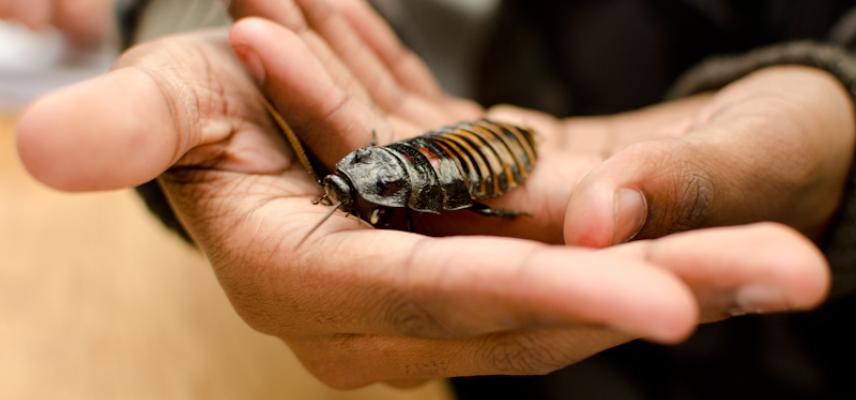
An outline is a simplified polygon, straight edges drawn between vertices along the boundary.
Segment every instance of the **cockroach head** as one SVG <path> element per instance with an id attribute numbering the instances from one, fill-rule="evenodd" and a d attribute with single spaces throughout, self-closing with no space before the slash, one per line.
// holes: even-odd
<path id="1" fill-rule="evenodd" d="M 351 153 L 342 159 L 337 165 L 337 174 L 343 177 L 350 183 L 358 196 L 362 199 L 372 204 L 387 207 L 405 207 L 411 190 L 409 174 L 405 165 L 392 151 L 383 147 L 366 147 Z"/>
<path id="2" fill-rule="evenodd" d="M 340 203 L 340 208 L 344 210 L 351 210 L 354 203 L 354 191 L 350 184 L 343 178 L 337 175 L 329 175 L 324 178 L 323 185 L 326 197 L 334 203 Z"/>

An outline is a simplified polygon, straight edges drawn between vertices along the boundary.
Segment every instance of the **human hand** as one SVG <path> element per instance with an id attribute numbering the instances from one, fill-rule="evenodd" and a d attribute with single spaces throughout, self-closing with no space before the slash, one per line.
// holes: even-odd
<path id="1" fill-rule="evenodd" d="M 27 168 L 42 181 L 64 190 L 104 190 L 136 185 L 157 176 L 181 221 L 210 260 L 234 307 L 251 326 L 284 339 L 313 373 L 332 386 L 353 387 L 377 381 L 403 382 L 442 376 L 509 373 L 545 373 L 637 336 L 668 343 L 686 337 L 698 320 L 700 304 L 705 315 L 726 315 L 735 307 L 765 311 L 810 307 L 821 299 L 828 285 L 824 262 L 812 246 L 783 227 L 763 226 L 698 232 L 599 251 L 550 246 L 522 240 L 481 237 L 434 239 L 411 233 L 373 230 L 359 221 L 336 216 L 300 248 L 295 245 L 326 209 L 309 203 L 320 191 L 294 161 L 290 151 L 272 127 L 251 81 L 231 54 L 223 36 L 212 33 L 171 38 L 141 46 L 122 57 L 113 73 L 46 97 L 29 109 L 19 128 L 19 152 Z M 706 276 L 732 268 L 742 271 L 712 285 L 688 286 L 678 279 L 683 274 Z M 301 65 L 313 56 L 295 35 L 280 42 Z M 775 304 L 747 302 L 759 286 L 779 288 L 782 295 Z M 320 82 L 308 74 L 306 84 L 293 97 L 311 102 Z"/>
<path id="2" fill-rule="evenodd" d="M 133 186 L 157 177 L 185 227 L 208 257 L 236 310 L 253 328 L 284 338 L 310 369 L 328 383 L 345 388 L 378 381 L 467 374 L 540 371 L 546 366 L 507 358 L 515 343 L 529 347 L 527 338 L 549 335 L 538 328 L 609 326 L 628 333 L 668 342 L 686 336 L 696 321 L 696 305 L 682 284 L 638 255 L 603 255 L 512 239 L 478 238 L 435 239 L 404 232 L 376 231 L 354 219 L 333 218 L 316 237 L 297 248 L 297 242 L 326 210 L 310 202 L 319 193 L 271 124 L 254 85 L 232 54 L 223 34 L 205 33 L 164 39 L 135 48 L 123 56 L 111 74 L 63 90 L 38 101 L 25 113 L 18 129 L 18 150 L 27 169 L 42 182 L 64 190 L 105 190 Z M 554 362 L 569 362 L 611 345 L 618 335 L 595 336 L 550 332 L 566 342 Z M 819 262 L 809 251 L 808 267 Z"/>
<path id="3" fill-rule="evenodd" d="M 494 234 L 598 247 L 626 241 L 632 237 L 649 238 L 694 228 L 771 220 L 787 224 L 815 237 L 836 209 L 852 154 L 853 131 L 852 106 L 844 89 L 825 73 L 807 68 L 789 67 L 766 70 L 738 82 L 713 95 L 694 97 L 616 116 L 562 119 L 504 105 L 486 111 L 489 117 L 537 127 L 542 159 L 524 186 L 488 203 L 495 207 L 527 211 L 532 217 L 510 221 L 485 218 L 463 211 L 440 217 L 422 216 L 416 230 L 430 234 Z M 279 22 L 302 37 L 319 62 L 313 72 L 333 89 L 314 90 L 317 102 L 309 109 L 290 104 L 290 93 L 306 82 L 306 72 L 289 64 L 287 50 L 271 39 L 277 32 L 238 28 L 235 37 L 242 52 L 254 54 L 252 66 L 261 76 L 270 97 L 279 105 L 304 141 L 329 167 L 348 152 L 369 142 L 370 131 L 384 132 L 386 142 L 408 137 L 457 120 L 484 115 L 476 106 L 444 96 L 420 62 L 398 42 L 387 26 L 359 0 L 272 3 L 261 0 L 232 2 L 237 16 L 263 16 Z M 338 104 L 334 100 L 348 104 L 330 118 L 320 112 Z M 628 201 L 618 216 L 615 192 Z"/>
<path id="4" fill-rule="evenodd" d="M 658 237 L 673 232 L 702 227 L 739 224 L 764 220 L 785 223 L 812 237 L 818 238 L 838 207 L 853 155 L 854 139 L 854 106 L 846 90 L 829 73 L 806 67 L 787 66 L 765 69 L 736 82 L 713 94 L 696 109 L 683 113 L 673 113 L 671 121 L 636 132 L 626 129 L 615 130 L 610 138 L 612 156 L 596 167 L 575 188 L 565 215 L 565 240 L 571 244 L 601 247 L 628 240 L 632 237 L 645 238 Z M 579 124 L 572 120 L 563 127 L 571 135 Z M 616 199 L 629 198 L 626 208 Z"/>
<path id="5" fill-rule="evenodd" d="M 383 93 L 370 92 L 368 96 L 360 92 L 372 82 L 387 78 L 402 68 L 382 61 L 413 57 L 398 45 L 385 26 L 364 9 L 360 2 L 337 2 L 340 11 L 358 34 L 344 26 L 341 18 L 318 2 L 287 3 L 291 10 L 277 12 L 264 8 L 272 4 L 261 2 L 235 3 L 239 15 L 262 15 L 290 26 L 324 65 L 312 64 L 311 71 L 331 70 L 331 77 L 318 73 L 337 90 L 318 90 L 317 99 L 347 97 L 352 89 L 357 94 L 347 100 L 351 110 L 337 108 L 339 113 L 375 117 L 371 123 L 361 123 L 357 117 L 339 117 L 349 123 L 344 130 L 319 112 L 310 120 L 314 127 L 300 123 L 300 118 L 313 112 L 288 103 L 295 93 L 304 93 L 298 87 L 307 73 L 298 65 L 288 63 L 288 58 L 298 58 L 292 48 L 266 45 L 283 43 L 285 35 L 259 21 L 247 22 L 233 32 L 233 43 L 246 52 L 250 47 L 252 56 L 243 55 L 248 65 L 265 84 L 271 97 L 287 105 L 283 109 L 311 145 L 313 140 L 344 143 L 344 148 L 334 153 L 328 143 L 313 149 L 323 155 L 333 153 L 325 159 L 329 167 L 343 154 L 368 142 L 368 132 L 404 120 L 423 127 L 395 138 L 407 137 L 431 128 L 399 113 L 394 107 L 376 106 L 383 102 Z M 612 153 L 639 142 L 665 140 L 682 133 L 690 117 L 711 110 L 716 101 L 707 96 L 699 97 L 613 117 L 576 119 L 560 121 L 542 114 L 502 106 L 489 111 L 492 116 L 538 126 L 548 153 L 543 159 L 568 166 L 560 171 L 584 176 L 590 166 L 599 164 Z M 536 204 L 536 219 L 551 207 L 540 207 L 539 198 L 566 198 L 575 180 L 540 171 L 540 175 L 530 177 L 524 189 L 510 193 L 494 204 Z M 756 271 L 737 268 L 696 274 L 691 270 L 682 271 L 682 276 L 701 299 L 709 299 L 703 292 L 720 280 L 742 279 Z M 471 226 L 488 233 L 508 233 L 525 237 L 537 237 L 538 233 L 514 228 L 506 221 L 501 221 L 506 227 L 497 229 L 490 223 L 463 221 L 457 217 L 441 220 L 447 232 L 462 232 Z M 443 113 L 443 101 L 431 100 L 431 95 L 412 89 L 415 85 L 407 80 L 419 80 L 429 86 L 434 84 L 429 76 L 411 73 L 397 76 L 399 96 L 413 97 Z M 544 232 L 551 219 L 543 223 L 526 220 L 524 224 L 539 227 L 533 231 Z M 788 266 L 782 265 L 780 270 L 767 270 L 768 275 L 788 274 Z M 736 221 L 747 222 L 765 219 L 761 214 Z M 811 279 L 822 279 L 826 272 L 818 268 Z M 763 294 L 765 298 L 781 297 L 772 290 Z M 722 318 L 714 313 L 703 319 L 707 321 Z M 785 194 L 793 195 L 797 188 L 787 186 Z M 663 227 L 660 235 L 679 229 Z M 454 122 L 453 116 L 448 114 L 442 123 Z M 307 18 L 293 10 L 300 7 Z M 754 297 L 761 297 L 763 291 L 754 291 Z M 306 132 L 324 132 L 314 137 Z M 727 248 L 727 241 L 715 244 Z M 527 197 L 535 202 L 519 202 Z M 813 183 L 803 181 L 796 184 L 809 185 Z M 361 44 L 355 37 L 363 37 Z"/>
<path id="6" fill-rule="evenodd" d="M 42 29 L 53 26 L 64 32 L 73 42 L 84 45 L 94 43 L 103 38 L 108 30 L 111 16 L 113 0 L 0 0 L 0 19 L 7 19 L 20 22 L 32 29 Z"/>

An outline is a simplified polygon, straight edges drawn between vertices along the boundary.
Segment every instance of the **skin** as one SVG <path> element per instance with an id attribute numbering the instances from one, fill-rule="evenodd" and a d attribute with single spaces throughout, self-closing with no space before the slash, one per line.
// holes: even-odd
<path id="1" fill-rule="evenodd" d="M 254 328 L 282 338 L 320 380 L 343 389 L 381 381 L 403 386 L 438 377 L 486 374 L 534 374 L 552 371 L 634 338 L 673 344 L 686 338 L 697 324 L 743 313 L 809 309 L 823 301 L 829 286 L 829 269 L 817 248 L 794 228 L 812 236 L 822 229 L 838 202 L 853 149 L 853 110 L 845 91 L 823 72 L 794 67 L 765 70 L 715 93 L 615 116 L 564 120 L 507 106 L 484 111 L 473 103 L 442 94 L 425 65 L 400 44 L 387 25 L 361 1 L 233 1 L 235 17 L 262 16 L 238 21 L 227 38 L 222 32 L 194 33 L 144 44 L 123 55 L 111 73 L 42 98 L 27 111 L 18 129 L 18 149 L 24 165 L 39 181 L 68 191 L 107 190 L 132 186 L 157 177 L 182 223 L 208 258 L 237 312 Z M 419 233 L 374 230 L 352 217 L 334 216 L 300 247 L 297 243 L 328 209 L 310 203 L 321 191 L 306 175 L 262 108 L 257 87 L 261 87 L 313 152 L 329 165 L 370 141 L 373 128 L 382 144 L 438 126 L 482 115 L 532 125 L 543 138 L 541 162 L 522 187 L 497 200 L 493 205 L 532 212 L 532 219 L 511 223 L 458 213 L 418 221 Z M 614 193 L 624 187 L 645 193 L 628 209 L 615 206 Z M 672 232 L 719 225 L 735 225 L 764 220 L 781 222 L 702 229 L 666 236 Z M 602 247 L 623 242 L 638 232 L 643 239 L 598 250 L 576 246 Z"/>
<path id="2" fill-rule="evenodd" d="M 107 33 L 112 15 L 112 0 L 0 0 L 0 19 L 7 19 L 17 21 L 32 29 L 39 30 L 54 26 L 64 33 L 74 43 L 81 46 L 96 45 Z"/>

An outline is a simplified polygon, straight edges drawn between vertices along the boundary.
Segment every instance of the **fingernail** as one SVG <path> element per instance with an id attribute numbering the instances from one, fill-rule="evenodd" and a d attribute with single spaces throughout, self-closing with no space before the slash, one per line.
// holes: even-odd
<path id="1" fill-rule="evenodd" d="M 614 203 L 614 227 L 613 244 L 622 243 L 631 240 L 640 232 L 644 225 L 647 217 L 647 207 L 645 197 L 639 190 L 623 188 L 615 192 Z"/>
<path id="2" fill-rule="evenodd" d="M 259 84 L 263 84 L 266 78 L 266 74 L 264 66 L 257 54 L 252 49 L 247 46 L 235 46 L 234 50 L 237 55 L 242 61 L 245 66 L 250 73 Z"/>
<path id="3" fill-rule="evenodd" d="M 786 296 L 780 288 L 758 285 L 756 286 L 749 286 L 738 289 L 735 298 L 736 305 L 739 309 L 749 313 L 758 313 L 774 311 L 782 311 L 790 308 Z"/>

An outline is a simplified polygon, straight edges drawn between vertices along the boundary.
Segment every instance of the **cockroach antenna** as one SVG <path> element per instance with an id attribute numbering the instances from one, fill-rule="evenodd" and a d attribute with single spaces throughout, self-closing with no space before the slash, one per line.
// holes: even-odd
<path id="1" fill-rule="evenodd" d="M 275 107 L 265 96 L 261 95 L 260 97 L 263 105 L 281 131 L 298 160 L 313 181 L 319 182 L 317 174 L 307 153 L 296 134 Z"/>
<path id="2" fill-rule="evenodd" d="M 342 202 L 338 202 L 332 206 L 332 207 L 324 217 L 310 229 L 308 233 L 301 239 L 297 246 L 298 249 L 318 228 L 325 222 L 334 215 L 337 210 L 342 204 Z"/>

